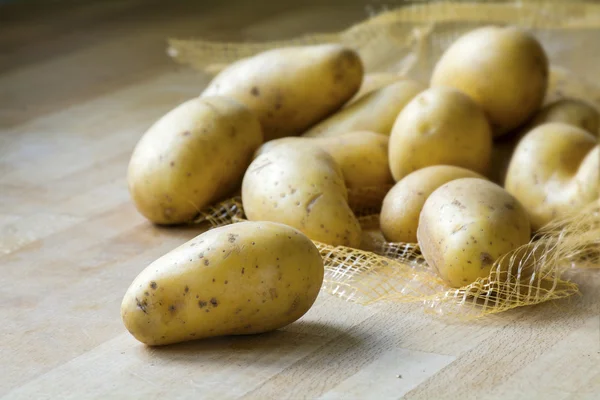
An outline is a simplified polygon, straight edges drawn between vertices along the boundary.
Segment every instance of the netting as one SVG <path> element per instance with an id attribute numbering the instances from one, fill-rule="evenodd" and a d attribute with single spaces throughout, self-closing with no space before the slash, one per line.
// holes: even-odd
<path id="1" fill-rule="evenodd" d="M 381 201 L 390 187 L 355 189 L 349 192 L 349 202 L 364 228 L 361 249 L 337 247 L 315 242 L 323 257 L 326 269 L 323 290 L 341 298 L 363 304 L 385 301 L 398 302 L 421 302 L 428 312 L 459 319 L 471 319 L 519 307 L 567 297 L 579 292 L 577 285 L 563 277 L 570 268 L 591 268 L 600 266 L 600 200 L 585 209 L 549 224 L 535 235 L 530 242 L 496 260 L 488 276 L 458 289 L 449 288 L 427 264 L 415 243 L 387 243 L 378 228 Z M 212 73 L 232 62 L 275 47 L 336 42 L 355 48 L 363 59 L 367 72 L 390 71 L 426 81 L 434 64 L 444 49 L 461 34 L 480 25 L 494 23 L 508 23 L 528 27 L 540 38 L 553 64 L 546 103 L 563 97 L 580 98 L 600 108 L 600 90 L 584 78 L 594 78 L 600 55 L 597 38 L 600 21 L 600 4 L 569 2 L 524 2 L 515 3 L 492 3 L 468 4 L 452 2 L 417 4 L 386 12 L 339 33 L 311 34 L 290 40 L 255 43 L 222 43 L 199 40 L 170 40 L 170 54 L 178 61 Z M 203 211 L 195 222 L 219 226 L 244 220 L 242 201 L 238 196 Z M 581 51 L 582 43 L 596 46 L 597 52 Z"/>

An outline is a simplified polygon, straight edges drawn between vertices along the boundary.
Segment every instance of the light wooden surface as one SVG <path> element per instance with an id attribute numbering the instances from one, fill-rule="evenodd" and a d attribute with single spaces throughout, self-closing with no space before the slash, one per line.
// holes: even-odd
<path id="1" fill-rule="evenodd" d="M 427 316 L 418 305 L 387 307 L 361 307 L 324 294 L 304 318 L 281 331 L 257 336 L 216 339 L 151 349 L 136 342 L 125 330 L 119 318 L 120 301 L 130 282 L 149 262 L 200 232 L 192 228 L 156 229 L 137 214 L 128 197 L 124 174 L 130 152 L 143 131 L 157 118 L 182 101 L 199 94 L 208 77 L 173 63 L 165 56 L 165 38 L 196 36 L 224 39 L 274 39 L 306 32 L 338 29 L 367 16 L 360 2 L 333 5 L 238 1 L 221 4 L 129 0 L 114 2 L 27 2 L 0 7 L 0 396 L 9 399 L 161 398 L 220 399 L 243 397 L 253 399 L 308 398 L 338 399 L 359 398 L 457 399 L 478 398 L 600 399 L 600 273 L 578 273 L 582 295 L 565 301 L 520 309 L 475 323 L 453 323 Z"/>

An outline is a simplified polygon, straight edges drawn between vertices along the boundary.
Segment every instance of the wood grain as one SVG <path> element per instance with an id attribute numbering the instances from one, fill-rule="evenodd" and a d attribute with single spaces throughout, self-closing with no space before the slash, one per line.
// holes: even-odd
<path id="1" fill-rule="evenodd" d="M 362 307 L 321 293 L 314 307 L 299 321 L 277 332 L 255 336 L 212 339 L 159 348 L 147 348 L 128 335 L 120 321 L 119 305 L 126 288 L 139 271 L 156 258 L 202 231 L 194 228 L 163 229 L 152 226 L 136 213 L 127 193 L 125 171 L 133 147 L 146 128 L 172 107 L 200 93 L 210 77 L 174 64 L 165 55 L 165 38 L 199 36 L 229 40 L 272 40 L 314 31 L 337 30 L 366 17 L 364 2 L 356 1 L 325 5 L 321 2 L 174 2 L 130 0 L 121 2 L 44 2 L 37 0 L 0 6 L 0 266 L 0 338 L 0 397 L 8 399 L 166 398 L 249 399 L 317 398 L 498 399 L 600 399 L 600 275 L 592 271 L 575 273 L 573 279 L 581 283 L 582 295 L 560 302 L 519 309 L 473 323 L 457 323 L 428 316 L 419 305 L 381 305 Z"/>

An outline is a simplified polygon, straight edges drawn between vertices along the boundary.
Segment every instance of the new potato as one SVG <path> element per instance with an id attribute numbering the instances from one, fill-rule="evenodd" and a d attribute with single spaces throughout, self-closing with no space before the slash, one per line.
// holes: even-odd
<path id="1" fill-rule="evenodd" d="M 398 81 L 406 79 L 405 77 L 396 73 L 382 72 L 376 72 L 370 73 L 364 75 L 361 86 L 356 94 L 350 99 L 346 105 L 347 106 L 353 103 L 365 95 L 373 91 Z"/>
<path id="2" fill-rule="evenodd" d="M 361 84 L 363 73 L 362 63 L 357 53 L 349 48 L 334 44 L 324 44 L 312 46 L 290 47 L 270 50 L 234 63 L 217 75 L 203 92 L 201 97 L 218 95 L 234 98 L 247 106 L 258 116 L 263 128 L 265 140 L 297 135 L 336 111 L 356 93 Z"/>
<path id="3" fill-rule="evenodd" d="M 518 201 L 500 186 L 485 180 L 474 178 L 463 178 L 448 182 L 434 191 L 427 199 L 420 215 L 417 237 L 423 255 L 428 264 L 436 269 L 442 279 L 452 287 L 459 287 L 467 285 L 479 278 L 487 277 L 495 260 L 529 241 L 531 233 L 530 225 L 526 211 Z"/>
<path id="4" fill-rule="evenodd" d="M 470 96 L 482 107 L 490 121 L 496 136 L 502 135 L 526 122 L 541 105 L 545 95 L 548 83 L 548 59 L 540 43 L 528 33 L 515 27 L 502 27 L 488 26 L 473 30 L 459 38 L 448 48 L 434 68 L 431 80 L 431 87 L 447 86 L 455 88 Z"/>
<path id="5" fill-rule="evenodd" d="M 437 188 L 450 181 L 462 178 L 486 178 L 472 171 L 459 167 L 444 165 L 425 167 L 411 173 L 399 181 L 387 194 L 384 199 L 380 215 L 380 228 L 386 240 L 390 242 L 398 242 L 417 243 L 417 231 L 420 213 L 427 199 Z"/>
<path id="6" fill-rule="evenodd" d="M 486 117 L 477 104 L 467 96 L 454 89 L 446 88 L 431 88 L 419 94 L 400 112 L 393 126 L 389 144 L 389 159 L 391 172 L 396 182 L 415 170 L 434 165 L 450 165 L 462 167 L 481 173 L 486 173 L 490 161 L 492 145 L 492 134 Z"/>
<path id="7" fill-rule="evenodd" d="M 256 152 L 255 157 L 266 153 L 283 144 L 302 145 L 306 144 L 315 145 L 329 153 L 341 168 L 347 188 L 352 189 L 364 187 L 383 186 L 393 184 L 393 179 L 389 170 L 388 153 L 388 147 L 389 137 L 385 135 L 367 131 L 356 131 L 329 137 L 306 138 L 298 137 L 281 138 L 264 143 Z"/>
<path id="8" fill-rule="evenodd" d="M 596 137 L 580 128 L 560 123 L 547 123 L 539 126 L 528 133 L 519 143 L 510 162 L 504 187 L 524 205 L 530 217 L 533 229 L 537 230 L 555 218 L 577 210 L 598 199 L 600 191 L 600 149 Z"/>
<path id="9" fill-rule="evenodd" d="M 252 158 L 252 154 L 262 142 L 261 126 L 255 116 L 244 106 L 233 100 L 221 97 L 208 97 L 200 99 L 192 99 L 180 105 L 158 120 L 142 137 L 135 148 L 129 164 L 127 180 L 131 195 L 139 212 L 152 222 L 159 224 L 174 224 L 188 222 L 204 207 L 229 194 L 240 185 L 244 173 Z"/>
<path id="10" fill-rule="evenodd" d="M 356 247 L 360 244 L 361 230 L 359 223 L 348 204 L 348 195 L 341 169 L 327 152 L 314 145 L 305 145 L 283 144 L 259 156 L 250 165 L 244 177 L 242 187 L 242 200 L 245 213 L 249 220 L 264 220 L 278 222 L 297 228 L 312 239 L 335 246 L 340 245 Z"/>
<path id="11" fill-rule="evenodd" d="M 125 326 L 136 339 L 148 345 L 161 345 L 215 336 L 252 334 L 269 331 L 288 325 L 302 316 L 313 304 L 321 287 L 324 271 L 322 259 L 316 247 L 307 237 L 291 227 L 269 222 L 242 222 L 208 231 L 177 248 L 152 263 L 137 276 L 125 294 L 121 307 L 121 314 Z"/>
<path id="12" fill-rule="evenodd" d="M 408 102 L 424 89 L 420 83 L 408 80 L 402 80 L 373 91 L 354 102 L 313 127 L 302 135 L 306 137 L 324 137 L 337 136 L 348 132 L 364 130 L 375 132 L 382 134 L 389 135 L 398 113 L 405 107 Z"/>

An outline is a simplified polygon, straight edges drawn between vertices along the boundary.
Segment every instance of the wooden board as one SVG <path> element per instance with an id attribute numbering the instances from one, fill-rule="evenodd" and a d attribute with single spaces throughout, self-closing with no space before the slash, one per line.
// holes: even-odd
<path id="1" fill-rule="evenodd" d="M 475 323 L 454 323 L 425 315 L 419 305 L 363 307 L 323 294 L 305 317 L 281 331 L 258 336 L 215 339 L 159 348 L 144 347 L 127 334 L 119 318 L 119 305 L 125 290 L 138 272 L 154 259 L 201 232 L 192 228 L 163 229 L 152 226 L 137 214 L 126 193 L 125 170 L 132 148 L 147 126 L 177 104 L 198 94 L 209 80 L 207 76 L 172 63 L 165 55 L 165 38 L 196 36 L 224 39 L 276 39 L 306 32 L 338 29 L 366 17 L 364 3 L 356 1 L 330 5 L 300 2 L 172 2 L 131 0 L 116 2 L 17 2 L 0 7 L 0 325 L 0 396 L 9 399 L 159 398 L 256 399 L 307 398 L 337 399 L 364 398 L 454 399 L 459 398 L 600 399 L 600 273 L 578 273 L 582 295 L 563 301 L 513 311 Z"/>

